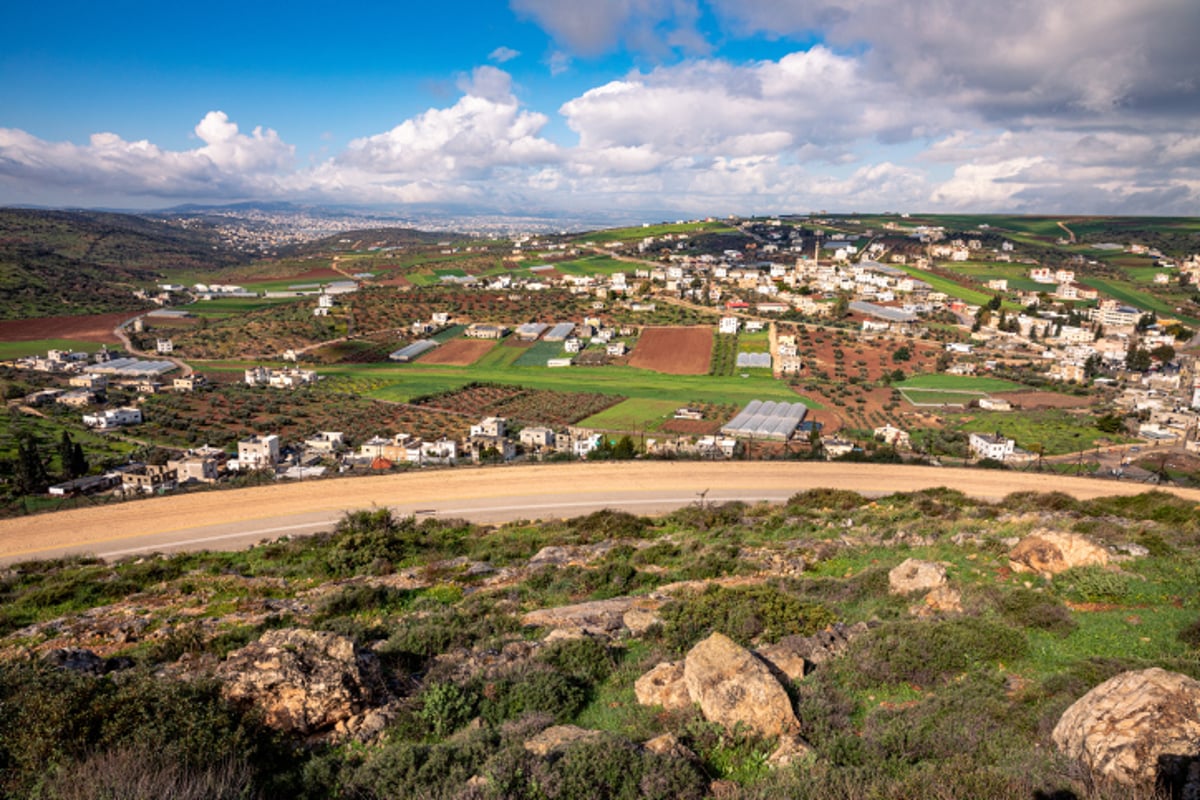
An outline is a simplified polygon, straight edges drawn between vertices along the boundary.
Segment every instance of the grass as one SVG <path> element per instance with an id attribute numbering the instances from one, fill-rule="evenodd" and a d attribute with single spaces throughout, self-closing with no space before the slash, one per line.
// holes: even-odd
<path id="1" fill-rule="evenodd" d="M 1115 444 L 1133 440 L 1104 433 L 1090 424 L 1090 419 L 1059 410 L 1042 410 L 1038 411 L 1006 412 L 975 412 L 952 426 L 964 432 L 984 433 L 998 431 L 1015 440 L 1018 446 L 1028 449 L 1040 444 L 1046 455 L 1058 455 L 1091 449 L 1099 439 L 1107 439 Z"/>
<path id="2" fill-rule="evenodd" d="M 593 255 L 573 260 L 560 262 L 554 265 L 556 271 L 566 274 L 577 275 L 609 275 L 620 272 L 633 272 L 637 265 L 618 260 L 605 255 Z"/>
<path id="3" fill-rule="evenodd" d="M 546 367 L 548 359 L 566 356 L 562 342 L 552 341 L 539 341 L 524 350 L 518 358 L 511 362 L 514 367 Z"/>
<path id="4" fill-rule="evenodd" d="M 45 355 L 49 349 L 71 350 L 93 353 L 101 349 L 101 344 L 96 342 L 62 339 L 45 339 L 21 342 L 0 342 L 0 360 L 4 360 L 35 355 Z"/>
<path id="5" fill-rule="evenodd" d="M 984 399 L 988 396 L 987 393 L 950 390 L 943 390 L 901 389 L 901 393 L 907 402 L 916 405 L 960 405 L 965 406 L 974 400 Z"/>
<path id="6" fill-rule="evenodd" d="M 1020 390 L 1026 388 L 1017 383 L 997 378 L 936 374 L 914 375 L 901 383 L 893 384 L 899 389 L 927 389 L 958 390 L 985 394 L 991 392 L 999 392 Z"/>
<path id="7" fill-rule="evenodd" d="M 718 222 L 699 222 L 700 223 L 665 224 L 619 228 L 583 234 L 578 237 L 578 241 L 606 242 L 635 240 L 653 236 L 657 237 L 665 234 L 731 232 L 736 230 L 725 224 Z"/>
<path id="8" fill-rule="evenodd" d="M 315 302 L 315 297 L 289 298 L 261 298 L 236 298 L 218 299 L 196 302 L 185 307 L 187 311 L 198 317 L 209 317 L 220 318 L 240 315 L 248 312 L 276 306 L 308 302 Z"/>
<path id="9" fill-rule="evenodd" d="M 674 411 L 680 407 L 678 402 L 671 400 L 659 400 L 643 398 L 626 400 L 599 413 L 585 419 L 578 423 L 580 427 L 610 430 L 645 430 L 652 431 L 657 429 L 665 419 L 673 418 Z"/>
<path id="10" fill-rule="evenodd" d="M 1134 307 L 1147 311 L 1151 311 L 1166 317 L 1176 318 L 1188 325 L 1200 326 L 1200 320 L 1176 312 L 1175 307 L 1159 298 L 1134 288 L 1129 282 L 1089 277 L 1081 279 L 1082 283 L 1096 289 L 1102 293 Z"/>
<path id="11" fill-rule="evenodd" d="M 988 292 L 969 288 L 962 284 L 932 273 L 903 265 L 895 265 L 913 277 L 924 281 L 930 284 L 934 290 L 975 305 L 986 305 L 994 296 Z"/>
<path id="12" fill-rule="evenodd" d="M 798 395 L 787 386 L 766 375 L 749 377 L 675 376 L 613 365 L 600 368 L 573 368 L 564 370 L 504 365 L 506 346 L 495 349 L 484 359 L 469 367 L 415 364 L 407 365 L 374 364 L 368 365 L 337 365 L 321 370 L 323 374 L 387 380 L 386 384 L 370 394 L 373 398 L 405 402 L 414 397 L 460 387 L 472 381 L 514 384 L 531 388 L 616 394 L 632 398 L 670 400 L 681 405 L 691 401 L 743 404 L 755 399 L 803 402 L 811 408 L 821 408 L 820 404 Z M 519 354 L 521 349 L 511 348 Z"/>

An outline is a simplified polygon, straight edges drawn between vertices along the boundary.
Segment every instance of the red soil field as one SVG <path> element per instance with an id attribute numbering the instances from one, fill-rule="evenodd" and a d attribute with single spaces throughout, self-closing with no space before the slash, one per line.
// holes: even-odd
<path id="1" fill-rule="evenodd" d="M 1042 408 L 1081 408 L 1090 406 L 1095 402 L 1095 398 L 1084 396 L 1076 396 L 1044 391 L 990 393 L 994 398 L 1007 400 L 1014 405 L 1026 410 Z"/>
<path id="2" fill-rule="evenodd" d="M 495 346 L 495 342 L 487 340 L 457 339 L 440 346 L 417 359 L 422 363 L 461 366 L 466 366 L 472 364 Z"/>
<path id="3" fill-rule="evenodd" d="M 33 318 L 34 319 L 0 321 L 0 341 L 33 341 L 45 339 L 66 339 L 105 343 L 119 343 L 119 339 L 113 335 L 113 329 L 120 323 L 137 316 L 137 312 L 128 311 L 94 315 Z"/>
<path id="4" fill-rule="evenodd" d="M 629 360 L 630 366 L 676 375 L 701 375 L 709 372 L 713 343 L 713 329 L 708 326 L 644 328 Z"/>

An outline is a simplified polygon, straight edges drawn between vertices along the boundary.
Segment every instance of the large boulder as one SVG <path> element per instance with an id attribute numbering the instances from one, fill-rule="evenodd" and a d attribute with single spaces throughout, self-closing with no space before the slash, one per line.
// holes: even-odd
<path id="1" fill-rule="evenodd" d="M 684 661 L 684 679 L 691 699 L 699 704 L 706 719 L 732 729 L 739 723 L 761 736 L 774 737 L 797 730 L 798 724 L 787 693 L 765 664 L 747 650 L 720 633 L 715 633 L 691 648 Z"/>
<path id="2" fill-rule="evenodd" d="M 896 595 L 907 595 L 919 592 L 929 592 L 946 584 L 947 577 L 945 568 L 939 564 L 932 562 L 909 558 L 889 572 L 889 593 Z"/>
<path id="3" fill-rule="evenodd" d="M 1048 577 L 1074 567 L 1104 565 L 1110 561 L 1108 550 L 1077 534 L 1040 529 L 1021 540 L 1009 553 L 1010 567 L 1016 572 L 1035 572 Z"/>
<path id="4" fill-rule="evenodd" d="M 1200 759 L 1200 682 L 1183 675 L 1155 668 L 1122 673 L 1092 689 L 1065 711 L 1051 735 L 1055 744 L 1063 753 L 1087 766 L 1097 778 L 1131 786 L 1152 788 L 1158 783 L 1170 789 L 1173 796 L 1200 797 L 1200 776 L 1194 766 Z"/>
<path id="5" fill-rule="evenodd" d="M 217 669 L 217 676 L 223 680 L 223 692 L 232 702 L 252 704 L 262 709 L 267 724 L 279 730 L 306 735 L 321 733 L 361 713 L 382 697 L 383 691 L 378 661 L 373 654 L 359 652 L 351 639 L 333 633 L 297 629 L 270 630 L 256 641 L 232 653 Z"/>
<path id="6" fill-rule="evenodd" d="M 684 662 L 662 662 L 637 679 L 635 683 L 635 695 L 639 704 L 649 706 L 659 706 L 666 710 L 678 710 L 690 707 L 692 702 L 684 676 Z"/>

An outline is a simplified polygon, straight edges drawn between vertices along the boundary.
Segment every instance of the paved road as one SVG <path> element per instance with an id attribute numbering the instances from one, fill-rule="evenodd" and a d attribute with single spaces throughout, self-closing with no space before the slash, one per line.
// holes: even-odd
<path id="1" fill-rule="evenodd" d="M 799 490 L 833 486 L 872 495 L 949 485 L 977 498 L 995 501 L 1014 491 L 1062 491 L 1080 498 L 1146 492 L 1146 485 L 1042 474 L 909 466 L 792 462 L 785 463 L 629 462 L 456 469 L 374 477 L 283 483 L 270 486 L 172 496 L 0 521 L 0 564 L 81 552 L 113 558 L 155 551 L 237 549 L 262 540 L 326 530 L 346 511 L 387 505 L 403 514 L 461 517 L 480 522 L 573 517 L 606 507 L 644 514 L 660 513 L 697 502 L 702 491 L 711 503 L 734 499 L 782 501 Z M 1169 489 L 1200 504 L 1200 490 Z"/>

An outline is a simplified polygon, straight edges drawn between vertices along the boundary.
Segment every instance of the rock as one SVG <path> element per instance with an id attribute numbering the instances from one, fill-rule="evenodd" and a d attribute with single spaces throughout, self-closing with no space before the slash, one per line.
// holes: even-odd
<path id="1" fill-rule="evenodd" d="M 1113 546 L 1113 549 L 1132 558 L 1140 558 L 1148 556 L 1150 552 L 1148 548 L 1142 545 L 1134 543 L 1121 543 Z"/>
<path id="2" fill-rule="evenodd" d="M 765 664 L 747 650 L 720 633 L 715 633 L 689 650 L 684 663 L 684 679 L 691 699 L 699 704 L 706 719 L 732 729 L 739 723 L 761 736 L 772 737 L 795 730 L 798 725 L 787 693 Z"/>
<path id="3" fill-rule="evenodd" d="M 597 740 L 603 735 L 600 731 L 581 728 L 573 725 L 561 725 L 548 728 L 537 734 L 524 743 L 525 750 L 540 757 L 546 757 L 552 753 L 561 752 L 576 742 Z"/>
<path id="4" fill-rule="evenodd" d="M 674 734 L 668 732 L 646 741 L 642 746 L 645 751 L 655 754 L 697 762 L 698 758 L 694 752 L 680 742 Z"/>
<path id="5" fill-rule="evenodd" d="M 1052 740 L 1063 753 L 1087 766 L 1097 778 L 1152 790 L 1157 781 L 1175 790 L 1172 796 L 1200 796 L 1200 776 L 1189 774 L 1189 767 L 1200 760 L 1200 682 L 1183 675 L 1155 668 L 1122 673 L 1092 689 L 1066 710 L 1052 733 Z"/>
<path id="6" fill-rule="evenodd" d="M 653 626 L 662 624 L 662 619 L 655 608 L 641 607 L 634 607 L 626 611 L 622 618 L 623 625 L 635 636 L 642 636 Z"/>
<path id="7" fill-rule="evenodd" d="M 635 695 L 639 704 L 649 706 L 659 706 L 667 710 L 679 710 L 689 708 L 692 703 L 684 677 L 684 662 L 662 662 L 635 681 Z"/>
<path id="8" fill-rule="evenodd" d="M 522 624 L 532 626 L 573 629 L 594 635 L 615 636 L 625 630 L 624 616 L 633 608 L 655 611 L 661 607 L 666 600 L 650 597 L 630 597 L 626 596 L 547 609 L 540 609 L 527 613 L 522 619 Z"/>
<path id="9" fill-rule="evenodd" d="M 86 674 L 101 675 L 105 673 L 105 660 L 89 650 L 80 648 L 59 648 L 47 652 L 43 657 L 45 662 L 58 668 Z"/>
<path id="10" fill-rule="evenodd" d="M 1109 552 L 1080 535 L 1048 530 L 1036 531 L 1020 541 L 1009 553 L 1010 567 L 1017 572 L 1036 572 L 1048 577 L 1078 566 L 1104 565 L 1109 562 Z"/>
<path id="11" fill-rule="evenodd" d="M 946 569 L 939 564 L 910 558 L 891 570 L 889 574 L 889 593 L 896 595 L 906 595 L 918 592 L 928 592 L 947 584 Z"/>
<path id="12" fill-rule="evenodd" d="M 333 633 L 295 629 L 270 630 L 256 641 L 232 653 L 217 667 L 216 675 L 224 681 L 223 692 L 233 702 L 254 704 L 262 709 L 268 725 L 279 730 L 307 735 L 332 729 L 336 724 L 362 713 L 384 694 L 377 658 L 371 653 L 359 653 L 351 639 Z"/>
<path id="13" fill-rule="evenodd" d="M 564 565 L 568 563 L 575 557 L 571 550 L 566 547 L 558 546 L 546 546 L 541 549 L 529 560 L 528 565 L 531 567 L 536 567 L 549 565 L 558 566 Z"/>
<path id="14" fill-rule="evenodd" d="M 949 614 L 957 614 L 963 611 L 961 602 L 962 596 L 960 591 L 948 585 L 943 585 L 929 592 L 922 600 L 922 602 L 910 608 L 910 613 L 921 618 Z"/>
<path id="15" fill-rule="evenodd" d="M 799 736 L 792 734 L 786 734 L 780 737 L 779 744 L 767 761 L 768 765 L 775 768 L 787 767 L 808 756 L 813 750 Z"/>
<path id="16" fill-rule="evenodd" d="M 790 680 L 799 680 L 818 666 L 841 655 L 855 638 L 868 630 L 867 624 L 861 622 L 851 626 L 840 623 L 809 637 L 797 635 L 785 637 L 774 643 L 757 648 L 756 654 L 778 673 Z"/>

